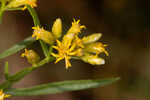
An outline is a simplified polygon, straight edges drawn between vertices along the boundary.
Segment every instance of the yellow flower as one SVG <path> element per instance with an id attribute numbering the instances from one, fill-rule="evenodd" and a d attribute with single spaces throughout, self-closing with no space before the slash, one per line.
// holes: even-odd
<path id="1" fill-rule="evenodd" d="M 47 43 L 51 45 L 52 43 L 53 45 L 53 42 L 57 39 L 61 37 L 62 33 L 62 23 L 60 18 L 57 18 L 52 27 L 52 32 L 50 32 L 44 29 L 45 28 L 40 28 L 39 26 L 33 27 L 32 26 L 33 31 L 34 29 L 32 37 L 36 37 L 36 40 L 40 39 L 41 40 L 42 40 Z"/>
<path id="2" fill-rule="evenodd" d="M 36 5 L 37 0 L 25 0 L 25 4 L 28 5 L 30 5 L 32 8 L 37 7 L 37 3 Z M 28 7 L 24 6 L 23 10 L 24 10 Z"/>
<path id="3" fill-rule="evenodd" d="M 53 56 L 56 57 L 56 61 L 55 63 L 59 62 L 60 60 L 65 59 L 66 67 L 67 70 L 70 66 L 71 68 L 71 64 L 69 60 L 70 60 L 72 56 L 77 56 L 82 54 L 80 49 L 79 48 L 83 46 L 80 42 L 80 40 L 77 35 L 82 31 L 80 30 L 86 27 L 83 25 L 81 25 L 79 24 L 80 20 L 76 21 L 74 19 L 74 22 L 72 22 L 72 26 L 71 27 L 68 31 L 66 35 L 65 34 L 61 43 L 58 39 L 57 42 L 57 46 L 53 46 L 53 48 L 55 48 L 58 52 L 58 54 L 52 53 Z M 79 43 L 81 44 L 78 44 Z"/>
<path id="4" fill-rule="evenodd" d="M 67 47 L 71 45 L 72 41 L 75 37 L 78 37 L 78 33 L 80 33 L 82 29 L 86 28 L 85 27 L 84 25 L 80 25 L 80 22 L 79 24 L 80 20 L 75 21 L 75 18 L 72 23 L 72 25 L 66 34 L 65 36 L 64 34 L 63 41 L 62 40 L 63 44 Z"/>
<path id="5" fill-rule="evenodd" d="M 87 28 L 83 25 L 80 25 L 80 20 L 77 20 L 77 22 L 74 18 L 72 24 L 72 25 L 70 29 L 68 30 L 67 34 L 72 33 L 77 33 L 81 32 L 81 29 Z"/>
<path id="6" fill-rule="evenodd" d="M 3 90 L 0 90 L 0 100 L 4 100 L 4 99 L 9 97 L 12 96 L 4 93 L 3 94 Z"/>
<path id="7" fill-rule="evenodd" d="M 84 48 L 84 45 L 82 40 L 76 35 L 73 41 L 73 43 L 74 43 L 79 47 Z"/>
<path id="8" fill-rule="evenodd" d="M 70 66 L 71 68 L 71 64 L 69 60 L 71 59 L 71 56 L 73 56 L 77 54 L 76 50 L 75 52 L 74 50 L 75 46 L 73 45 L 70 47 L 69 45 L 68 47 L 58 40 L 57 41 L 57 46 L 53 46 L 53 48 L 55 48 L 58 52 L 58 54 L 52 53 L 53 56 L 56 57 L 56 62 L 55 63 L 59 62 L 61 60 L 65 59 L 66 67 L 67 70 Z"/>
<path id="9" fill-rule="evenodd" d="M 40 39 L 41 40 L 42 40 L 47 43 L 51 45 L 54 41 L 54 37 L 51 32 L 47 31 L 42 28 L 41 29 L 38 25 L 37 27 L 32 27 L 33 31 L 34 29 L 32 37 L 36 37 L 36 40 Z"/>
<path id="10" fill-rule="evenodd" d="M 93 65 L 101 65 L 105 63 L 105 60 L 97 56 L 99 55 L 99 54 L 104 52 L 108 57 L 108 53 L 105 49 L 106 45 L 105 45 L 100 42 L 95 42 L 97 41 L 101 38 L 102 34 L 100 33 L 96 33 L 89 36 L 83 37 L 82 39 L 78 37 L 79 33 L 81 33 L 81 30 L 86 27 L 84 25 L 80 25 L 80 20 L 76 21 L 74 20 L 72 23 L 72 25 L 66 34 L 66 35 L 63 36 L 62 41 L 57 40 L 57 45 L 52 47 L 57 50 L 57 55 L 56 53 L 52 53 L 52 56 L 56 57 L 56 61 L 55 63 L 59 62 L 61 60 L 65 59 L 66 67 L 67 70 L 70 66 L 71 67 L 70 59 L 73 58 L 80 59 L 84 61 L 85 62 L 89 63 Z"/>
<path id="11" fill-rule="evenodd" d="M 105 47 L 108 45 L 103 44 L 100 42 L 93 42 L 95 43 L 87 44 L 84 49 L 85 52 L 94 53 L 97 55 L 99 55 L 99 54 L 104 52 L 107 56 L 109 55 L 107 51 L 106 52 Z"/>
<path id="12" fill-rule="evenodd" d="M 21 54 L 21 57 L 26 57 L 29 63 L 33 65 L 38 63 L 40 59 L 39 55 L 33 50 L 29 50 L 25 49 L 25 52 Z"/>
<path id="13" fill-rule="evenodd" d="M 37 3 L 36 5 L 37 1 L 38 0 L 12 0 L 8 3 L 7 8 L 16 8 L 22 6 L 23 6 L 25 7 L 21 10 L 25 10 L 26 9 L 26 5 L 30 5 L 32 8 L 37 7 Z"/>

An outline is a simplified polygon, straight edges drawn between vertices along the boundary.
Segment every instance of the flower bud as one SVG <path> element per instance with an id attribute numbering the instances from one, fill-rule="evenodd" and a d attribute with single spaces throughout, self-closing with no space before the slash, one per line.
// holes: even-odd
<path id="1" fill-rule="evenodd" d="M 84 44 L 92 43 L 97 41 L 101 38 L 102 34 L 100 33 L 96 33 L 85 37 L 84 36 L 82 40 Z"/>
<path id="2" fill-rule="evenodd" d="M 33 64 L 37 64 L 39 62 L 40 58 L 38 54 L 33 50 L 29 50 L 25 49 L 25 52 L 21 54 L 21 57 L 26 57 L 29 63 L 33 65 Z"/>
<path id="3" fill-rule="evenodd" d="M 109 54 L 108 53 L 105 49 L 105 47 L 108 45 L 105 45 L 100 42 L 94 42 L 96 43 L 92 43 L 85 46 L 84 51 L 86 52 L 99 54 L 103 52 L 108 56 Z"/>
<path id="4" fill-rule="evenodd" d="M 105 60 L 94 55 L 90 55 L 88 54 L 80 58 L 83 60 L 83 61 L 89 63 L 93 65 L 101 65 L 105 64 Z"/>
<path id="5" fill-rule="evenodd" d="M 54 37 L 51 32 L 47 31 L 42 28 L 41 29 L 38 25 L 37 27 L 33 27 L 31 28 L 35 30 L 34 31 L 32 37 L 36 37 L 37 41 L 38 39 L 42 40 L 47 43 L 51 45 L 54 41 Z"/>
<path id="6" fill-rule="evenodd" d="M 53 35 L 57 38 L 56 39 L 61 37 L 62 33 L 62 23 L 60 18 L 56 19 L 56 20 L 53 25 L 52 30 Z"/>

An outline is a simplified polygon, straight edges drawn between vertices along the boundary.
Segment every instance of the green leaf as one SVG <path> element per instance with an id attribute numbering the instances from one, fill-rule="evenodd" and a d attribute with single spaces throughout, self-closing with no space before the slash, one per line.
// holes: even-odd
<path id="1" fill-rule="evenodd" d="M 100 87 L 111 84 L 116 81 L 120 79 L 118 78 L 109 78 L 111 79 L 95 80 L 74 80 L 70 81 L 58 82 L 46 84 L 35 86 L 30 88 L 14 89 L 6 90 L 5 92 L 8 94 L 16 96 L 24 96 L 39 95 L 52 94 L 64 92 L 69 91 L 73 91 L 86 89 Z"/>
<path id="2" fill-rule="evenodd" d="M 2 59 L 15 53 L 21 50 L 22 49 L 26 48 L 27 46 L 35 41 L 37 41 L 31 37 L 29 37 L 27 38 L 21 42 L 13 46 L 7 50 L 0 54 L 0 59 Z"/>

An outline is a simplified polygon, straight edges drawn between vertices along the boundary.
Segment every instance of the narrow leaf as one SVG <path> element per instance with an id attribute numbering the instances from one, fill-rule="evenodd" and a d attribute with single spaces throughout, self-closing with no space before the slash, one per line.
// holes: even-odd
<path id="1" fill-rule="evenodd" d="M 24 96 L 39 95 L 52 94 L 64 92 L 69 91 L 73 91 L 86 89 L 100 87 L 111 84 L 116 81 L 120 79 L 118 78 L 109 78 L 111 79 L 95 80 L 74 80 L 70 81 L 58 82 L 46 84 L 36 86 L 29 88 L 16 89 L 12 89 L 5 91 L 7 94 L 18 96 Z"/>
<path id="2" fill-rule="evenodd" d="M 21 50 L 22 49 L 26 48 L 27 46 L 35 41 L 37 41 L 31 37 L 29 37 L 27 38 L 21 42 L 13 46 L 7 50 L 0 54 L 0 59 L 4 58 L 13 54 Z"/>

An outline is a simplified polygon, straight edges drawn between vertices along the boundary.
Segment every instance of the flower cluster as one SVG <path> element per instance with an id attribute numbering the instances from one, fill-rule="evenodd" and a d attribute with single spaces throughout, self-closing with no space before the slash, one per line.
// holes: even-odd
<path id="1" fill-rule="evenodd" d="M 79 34 L 81 34 L 81 31 L 86 28 L 85 26 L 80 24 L 80 20 L 73 20 L 72 25 L 64 36 L 63 36 L 61 40 L 60 38 L 62 34 L 62 24 L 61 19 L 57 18 L 52 27 L 52 31 L 51 32 L 39 27 L 40 26 L 34 27 L 32 27 L 33 31 L 33 36 L 32 34 L 33 39 L 35 36 L 38 41 L 39 39 L 52 46 L 56 51 L 57 52 L 53 52 L 49 55 L 51 55 L 56 58 L 55 64 L 61 60 L 65 59 L 66 68 L 67 70 L 70 66 L 71 67 L 70 59 L 79 59 L 85 62 L 89 63 L 93 65 L 100 65 L 105 63 L 105 61 L 104 59 L 99 57 L 99 54 L 104 53 L 108 56 L 108 52 L 104 49 L 107 45 L 97 41 L 101 38 L 102 34 L 101 33 L 97 33 L 81 38 L 80 39 Z M 30 60 L 35 57 L 31 57 L 26 56 L 28 60 L 30 63 L 34 61 L 34 64 L 36 60 L 30 61 Z M 24 53 L 23 56 L 28 54 Z M 55 40 L 57 44 L 55 46 Z M 37 58 L 37 57 L 34 58 L 38 59 Z"/>
<path id="2" fill-rule="evenodd" d="M 40 26 L 32 27 L 33 31 L 34 29 L 32 37 L 36 37 L 36 40 L 40 40 L 39 39 L 44 41 L 45 42 L 51 45 L 52 44 L 53 44 L 55 40 L 61 37 L 62 30 L 62 26 L 61 19 L 58 18 L 54 23 L 52 28 L 52 32 L 48 31 L 43 28 L 38 27 Z"/>
<path id="3" fill-rule="evenodd" d="M 64 59 L 65 59 L 66 67 L 67 68 L 71 67 L 70 59 L 73 58 L 77 58 L 83 60 L 83 61 L 91 64 L 96 65 L 104 64 L 104 59 L 98 57 L 99 54 L 104 52 L 107 56 L 108 54 L 106 50 L 105 51 L 105 46 L 107 45 L 104 45 L 100 42 L 96 42 L 101 36 L 101 34 L 99 33 L 91 35 L 86 37 L 80 38 L 78 35 L 80 34 L 82 29 L 85 29 L 85 27 L 84 25 L 80 25 L 80 20 L 76 21 L 74 20 L 72 23 L 72 25 L 66 34 L 65 36 L 64 34 L 62 41 L 57 40 L 57 46 L 52 46 L 59 52 L 57 53 L 52 53 L 53 56 L 56 57 L 56 63 L 61 60 Z"/>
<path id="4" fill-rule="evenodd" d="M 0 90 L 0 100 L 4 100 L 4 98 L 7 98 L 11 96 L 12 95 L 10 95 L 3 93 L 3 90 Z"/>
<path id="5" fill-rule="evenodd" d="M 33 31 L 32 38 L 36 37 L 34 38 L 37 40 L 41 40 L 50 45 L 52 45 L 56 39 L 60 38 L 62 33 L 62 24 L 61 19 L 58 18 L 54 23 L 52 28 L 52 32 L 48 31 L 43 28 L 38 27 L 40 26 L 32 27 Z M 25 52 L 21 54 L 21 57 L 26 57 L 29 63 L 33 65 L 37 64 L 39 62 L 40 58 L 38 54 L 33 50 L 29 50 L 25 49 Z"/>
<path id="6" fill-rule="evenodd" d="M 1 0 L 1 2 L 7 2 L 7 4 L 5 8 L 6 9 L 16 8 L 24 6 L 22 9 L 23 10 L 25 10 L 27 8 L 26 5 L 30 5 L 32 8 L 37 7 L 37 3 L 36 5 L 37 1 L 38 0 Z"/>
<path id="7" fill-rule="evenodd" d="M 62 42 L 58 40 L 57 41 L 57 46 L 53 46 L 53 48 L 55 48 L 58 52 L 58 54 L 52 53 L 53 56 L 56 57 L 56 62 L 54 63 L 56 63 L 61 60 L 64 59 L 65 59 L 66 67 L 67 68 L 71 66 L 71 64 L 69 60 L 70 60 L 72 56 L 82 55 L 81 52 L 82 50 L 80 49 L 84 47 L 83 46 L 81 42 L 80 44 L 81 40 L 78 38 L 78 34 L 82 31 L 80 30 L 86 27 L 83 25 L 81 25 L 79 24 L 80 20 L 76 21 L 74 19 L 74 22 L 72 22 L 72 26 L 71 27 L 63 38 L 62 41 Z"/>

